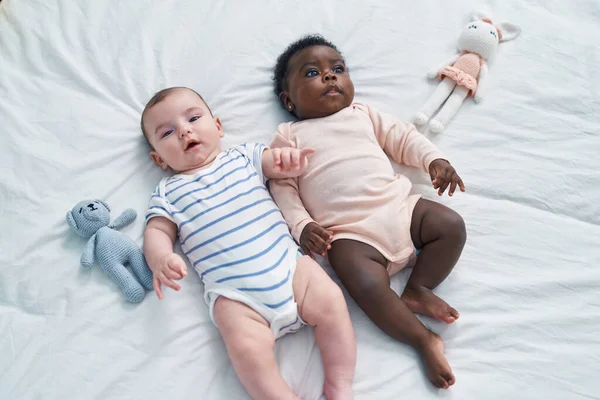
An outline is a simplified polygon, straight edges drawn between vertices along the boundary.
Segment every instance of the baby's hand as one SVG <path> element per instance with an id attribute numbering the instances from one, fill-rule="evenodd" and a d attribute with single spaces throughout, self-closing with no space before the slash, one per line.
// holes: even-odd
<path id="1" fill-rule="evenodd" d="M 154 289 L 159 299 L 163 299 L 163 294 L 161 289 L 162 283 L 178 292 L 181 287 L 172 280 L 179 280 L 187 275 L 187 266 L 184 260 L 176 253 L 171 253 L 161 259 L 159 263 L 152 268 L 153 276 Z"/>
<path id="2" fill-rule="evenodd" d="M 327 252 L 331 247 L 331 242 L 333 234 L 331 231 L 327 231 L 315 222 L 309 222 L 304 228 L 300 237 L 300 244 L 305 253 L 314 259 L 313 252 L 322 255 L 320 256 L 325 256 Z"/>
<path id="3" fill-rule="evenodd" d="M 289 177 L 294 177 L 302 175 L 306 169 L 308 162 L 307 156 L 315 152 L 315 149 L 309 148 L 299 149 L 288 147 L 281 148 L 277 148 L 271 149 L 273 158 L 274 166 L 273 171 L 277 173 L 281 173 L 285 174 Z"/>
<path id="4" fill-rule="evenodd" d="M 462 180 L 456 172 L 452 165 L 445 160 L 441 159 L 436 159 L 429 165 L 429 171 L 432 181 L 433 187 L 438 190 L 438 195 L 441 197 L 450 184 L 450 188 L 448 192 L 449 196 L 453 195 L 457 185 L 463 193 L 466 190 Z"/>

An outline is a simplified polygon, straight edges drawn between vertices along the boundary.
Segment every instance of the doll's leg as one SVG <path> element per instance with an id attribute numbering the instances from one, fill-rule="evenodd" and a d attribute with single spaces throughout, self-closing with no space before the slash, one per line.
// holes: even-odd
<path id="1" fill-rule="evenodd" d="M 131 268 L 138 279 L 142 286 L 149 290 L 153 289 L 153 275 L 147 264 L 142 252 L 136 248 L 130 255 L 130 264 Z"/>
<path id="2" fill-rule="evenodd" d="M 298 399 L 281 376 L 274 354 L 275 339 L 267 321 L 258 313 L 244 304 L 221 296 L 215 302 L 213 312 L 215 322 L 223 338 L 233 366 L 242 384 L 248 393 L 253 399 L 268 400 L 283 400 Z"/>
<path id="3" fill-rule="evenodd" d="M 125 267 L 125 266 L 119 263 L 113 263 L 107 266 L 102 266 L 104 270 L 109 276 L 121 289 L 124 295 L 128 301 L 135 303 L 142 301 L 145 295 L 145 291 L 142 287 L 129 271 Z"/>
<path id="4" fill-rule="evenodd" d="M 329 260 L 336 273 L 353 299 L 372 321 L 384 332 L 395 339 L 408 344 L 418 351 L 424 362 L 428 377 L 435 386 L 441 388 L 447 388 L 455 382 L 453 373 L 444 355 L 444 346 L 440 337 L 427 329 L 412 312 L 401 298 L 390 288 L 390 282 L 387 268 L 387 260 L 375 249 L 367 244 L 352 240 L 340 239 L 332 243 L 329 253 Z"/>
<path id="5" fill-rule="evenodd" d="M 454 81 L 446 77 L 438 85 L 434 92 L 421 108 L 414 118 L 414 122 L 418 125 L 423 125 L 430 119 L 433 114 L 444 102 L 448 97 L 456 85 Z"/>
<path id="6" fill-rule="evenodd" d="M 469 90 L 462 86 L 457 86 L 437 115 L 430 121 L 430 130 L 433 132 L 438 133 L 442 131 L 452 118 L 458 111 L 467 96 Z"/>
<path id="7" fill-rule="evenodd" d="M 459 316 L 458 312 L 432 292 L 448 275 L 458 261 L 466 241 L 466 229 L 462 217 L 454 211 L 438 203 L 422 199 L 417 202 L 413 212 L 410 231 L 414 245 L 420 249 L 417 261 L 401 297 L 411 311 L 449 323 L 454 322 Z"/>
<path id="8" fill-rule="evenodd" d="M 314 260 L 307 256 L 303 256 L 297 260 L 297 265 L 293 280 L 294 297 L 297 303 L 300 317 L 308 324 L 315 327 L 315 339 L 321 353 L 325 375 L 325 382 L 323 390 L 327 400 L 349 400 L 353 398 L 352 389 L 356 360 L 356 345 L 354 333 L 346 302 L 340 288 Z"/>

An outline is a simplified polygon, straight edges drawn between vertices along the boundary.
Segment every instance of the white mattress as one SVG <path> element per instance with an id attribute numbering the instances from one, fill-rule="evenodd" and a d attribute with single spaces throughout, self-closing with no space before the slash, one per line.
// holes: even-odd
<path id="1" fill-rule="evenodd" d="M 356 99 L 408 119 L 435 88 L 425 77 L 426 70 L 453 54 L 459 30 L 478 1 L 451 2 L 343 1 L 145 1 L 3 0 L 0 5 L 0 399 L 246 399 L 202 299 L 203 289 L 197 276 L 187 276 L 180 293 L 168 292 L 162 302 L 150 293 L 140 305 L 129 305 L 99 268 L 86 272 L 77 265 L 85 242 L 72 233 L 65 222 L 65 212 L 81 199 L 94 197 L 108 200 L 116 214 L 129 206 L 143 213 L 150 193 L 163 174 L 150 162 L 139 128 L 139 113 L 153 92 L 166 86 L 187 85 L 201 92 L 224 123 L 227 146 L 244 141 L 268 141 L 278 122 L 287 119 L 273 95 L 270 77 L 275 58 L 286 45 L 306 32 L 321 32 L 343 50 L 356 86 Z M 449 155 L 465 182 L 469 192 L 442 201 L 463 214 L 470 236 L 462 259 L 438 292 L 461 312 L 460 321 L 449 327 L 423 320 L 443 337 L 458 383 L 448 391 L 437 391 L 428 383 L 415 352 L 383 335 L 349 299 L 349 305 L 358 341 L 358 363 L 354 387 L 357 399 L 600 399 L 600 201 L 600 136 L 600 4 L 596 1 L 488 1 L 494 16 L 520 24 L 524 31 L 517 40 L 503 44 L 490 68 L 489 97 L 479 106 L 468 100 L 453 123 L 440 135 L 425 134 Z M 305 399 L 319 398 L 324 376 L 311 327 L 277 341 L 277 356 L 286 381 Z M 435 197 L 424 175 L 409 170 L 417 191 Z M 142 244 L 142 217 L 123 231 Z M 400 291 L 407 276 L 394 277 L 393 288 Z"/>

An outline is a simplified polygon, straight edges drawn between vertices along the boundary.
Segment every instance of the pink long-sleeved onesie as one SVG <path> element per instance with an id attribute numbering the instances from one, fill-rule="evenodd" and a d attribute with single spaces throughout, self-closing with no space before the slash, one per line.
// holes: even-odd
<path id="1" fill-rule="evenodd" d="M 418 167 L 427 172 L 431 161 L 445 157 L 436 147 L 416 130 L 414 126 L 362 104 L 356 103 L 330 116 L 280 124 L 271 147 L 315 148 L 316 152 L 310 156 L 308 167 L 301 177 L 270 181 L 270 188 L 274 199 L 282 211 L 294 238 L 298 241 L 305 226 L 312 221 L 333 232 L 333 241 L 340 239 L 351 239 L 369 244 L 383 254 L 389 262 L 388 272 L 391 276 L 414 260 L 414 248 L 410 233 L 412 213 L 420 195 L 411 194 L 412 184 L 404 175 L 396 175 L 386 153 L 398 163 Z"/>

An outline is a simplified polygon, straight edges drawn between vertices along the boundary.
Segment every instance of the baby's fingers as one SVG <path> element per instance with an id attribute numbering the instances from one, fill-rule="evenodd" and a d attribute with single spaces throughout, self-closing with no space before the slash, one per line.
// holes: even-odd
<path id="1" fill-rule="evenodd" d="M 324 241 L 328 243 L 331 241 L 333 234 L 332 232 L 325 229 L 319 226 L 313 230 L 313 234 L 317 235 L 319 237 Z"/>
<path id="2" fill-rule="evenodd" d="M 305 157 L 310 155 L 314 153 L 317 150 L 313 148 L 305 148 L 300 150 L 300 155 L 301 157 Z"/>
<path id="3" fill-rule="evenodd" d="M 174 280 L 178 280 L 183 278 L 183 276 L 178 270 L 170 269 L 165 269 L 163 272 L 165 276 L 169 279 Z"/>
<path id="4" fill-rule="evenodd" d="M 282 170 L 287 171 L 291 170 L 291 161 L 292 163 L 291 156 L 291 152 L 289 148 L 283 148 L 281 151 L 281 164 Z"/>
<path id="5" fill-rule="evenodd" d="M 458 183 L 457 181 L 453 179 L 452 184 L 451 182 L 450 188 L 448 192 L 449 196 L 453 196 L 454 193 L 456 189 Z"/>
<path id="6" fill-rule="evenodd" d="M 169 287 L 174 290 L 179 291 L 181 286 L 174 282 L 170 279 L 163 273 L 162 272 L 159 276 L 160 282 L 168 287 Z"/>
<path id="7" fill-rule="evenodd" d="M 306 245 L 302 245 L 301 247 L 304 253 L 310 257 L 314 260 L 315 258 L 311 251 Z"/>
<path id="8" fill-rule="evenodd" d="M 326 252 L 331 248 L 331 246 L 327 241 L 323 240 L 320 236 L 314 234 L 311 238 L 310 242 L 313 246 L 315 248 L 315 252 L 321 255 L 321 256 L 325 256 Z"/>
<path id="9" fill-rule="evenodd" d="M 155 292 L 156 293 L 159 300 L 163 298 L 164 297 L 161 288 L 161 283 L 158 277 L 154 276 L 153 279 L 153 284 Z"/>
<path id="10" fill-rule="evenodd" d="M 461 191 L 464 192 L 466 191 L 466 189 L 462 180 L 459 176 L 458 178 L 458 184 Z"/>
<path id="11" fill-rule="evenodd" d="M 445 191 L 449 185 L 450 183 L 450 181 L 444 181 L 442 185 L 440 187 L 438 191 L 438 195 L 441 196 L 442 196 Z"/>
<path id="12" fill-rule="evenodd" d="M 271 149 L 273 158 L 274 166 L 274 170 L 279 171 L 281 168 L 281 150 L 277 148 L 272 150 Z"/>
<path id="13" fill-rule="evenodd" d="M 300 159 L 301 161 L 300 152 L 298 151 L 293 151 L 289 153 L 291 154 L 290 155 L 292 166 L 294 169 L 298 169 L 300 166 Z"/>
<path id="14" fill-rule="evenodd" d="M 325 256 L 326 252 L 326 245 L 321 239 L 316 236 L 313 236 L 309 242 L 307 244 L 308 247 L 311 252 L 314 253 L 318 254 L 322 256 Z M 319 239 L 321 242 L 318 242 Z"/>
<path id="15" fill-rule="evenodd" d="M 179 259 L 178 260 L 169 262 L 168 267 L 170 270 L 180 275 L 180 277 L 183 277 L 187 275 L 187 266 L 183 260 Z"/>

